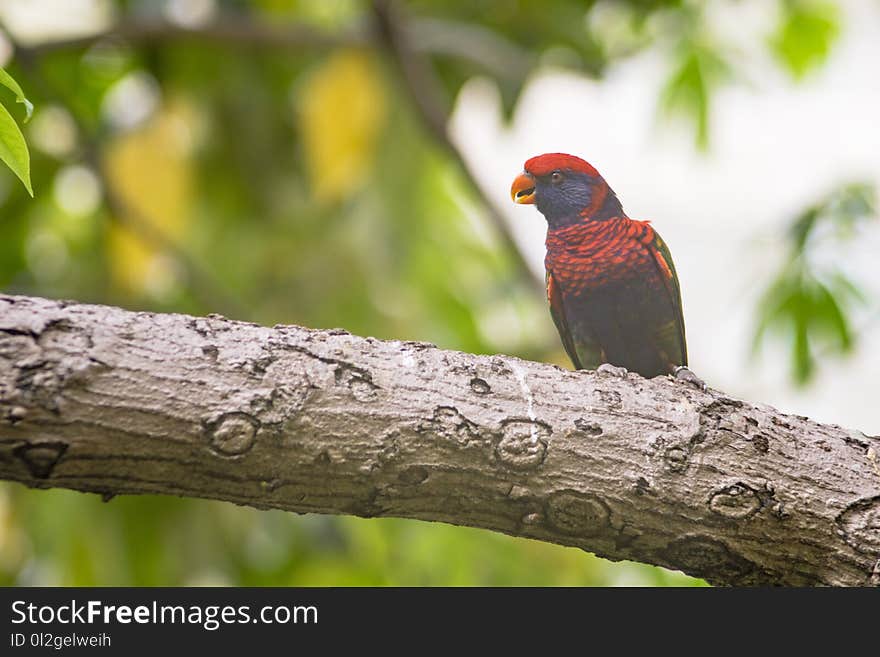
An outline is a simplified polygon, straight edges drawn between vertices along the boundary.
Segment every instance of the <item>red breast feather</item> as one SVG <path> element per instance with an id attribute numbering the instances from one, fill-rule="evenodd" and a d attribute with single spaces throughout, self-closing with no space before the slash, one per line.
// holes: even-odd
<path id="1" fill-rule="evenodd" d="M 650 245 L 654 239 L 655 233 L 647 221 L 637 221 L 626 218 L 616 218 L 605 221 L 595 222 L 587 221 L 547 232 L 545 265 L 548 271 L 552 271 L 555 279 L 566 294 L 578 295 L 590 288 L 602 286 L 609 283 L 628 280 L 634 278 L 657 281 L 655 259 Z"/>

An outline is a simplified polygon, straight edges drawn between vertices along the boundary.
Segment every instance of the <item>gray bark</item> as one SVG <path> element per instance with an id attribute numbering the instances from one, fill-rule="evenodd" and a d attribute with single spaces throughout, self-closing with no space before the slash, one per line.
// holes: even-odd
<path id="1" fill-rule="evenodd" d="M 129 312 L 110 307 L 0 295 L 0 478 L 39 488 L 61 487 L 107 495 L 157 493 L 225 500 L 250 506 L 304 512 L 415 518 L 478 527 L 580 548 L 614 560 L 628 559 L 675 568 L 717 584 L 865 585 L 880 584 L 880 438 L 790 415 L 662 378 L 650 380 L 571 371 L 505 356 L 480 356 L 443 350 L 426 343 L 387 341 L 292 326 L 265 327 L 221 318 Z"/>

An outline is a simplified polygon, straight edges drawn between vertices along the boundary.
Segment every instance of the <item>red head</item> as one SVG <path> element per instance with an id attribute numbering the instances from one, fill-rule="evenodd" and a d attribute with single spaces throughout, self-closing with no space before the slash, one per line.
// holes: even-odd
<path id="1" fill-rule="evenodd" d="M 524 172 L 516 178 L 511 188 L 511 195 L 514 202 L 522 204 L 535 204 L 540 212 L 545 215 L 551 227 L 568 225 L 587 219 L 601 220 L 616 216 L 624 216 L 618 200 L 605 181 L 594 167 L 579 157 L 562 153 L 548 153 L 531 158 L 524 164 Z"/>
<path id="2" fill-rule="evenodd" d="M 526 161 L 524 168 L 525 171 L 537 177 L 545 176 L 550 174 L 555 170 L 579 171 L 589 176 L 598 177 L 599 173 L 594 167 L 584 160 L 576 156 L 563 153 L 549 153 L 533 157 Z"/>

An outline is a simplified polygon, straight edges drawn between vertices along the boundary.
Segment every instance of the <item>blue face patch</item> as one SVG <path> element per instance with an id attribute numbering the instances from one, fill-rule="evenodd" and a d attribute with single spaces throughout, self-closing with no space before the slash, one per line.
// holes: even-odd
<path id="1" fill-rule="evenodd" d="M 576 219 L 581 211 L 590 205 L 592 194 L 593 178 L 584 173 L 568 171 L 561 173 L 562 179 L 558 182 L 553 182 L 551 174 L 536 179 L 535 199 L 537 208 L 548 220 L 551 226 L 559 222 L 572 223 L 565 219 Z"/>
<path id="2" fill-rule="evenodd" d="M 560 172 L 562 179 L 554 183 L 551 175 L 536 178 L 535 199 L 536 208 L 545 216 L 551 228 L 563 227 L 585 220 L 580 213 L 591 205 L 595 186 L 605 184 L 601 177 L 594 177 L 582 172 L 568 170 Z M 622 210 L 614 193 L 609 188 L 603 205 L 591 219 L 604 219 L 621 214 Z"/>

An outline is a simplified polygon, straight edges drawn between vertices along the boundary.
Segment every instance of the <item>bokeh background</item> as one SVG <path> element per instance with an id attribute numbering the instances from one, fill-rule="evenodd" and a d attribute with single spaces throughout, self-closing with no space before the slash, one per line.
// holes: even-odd
<path id="1" fill-rule="evenodd" d="M 344 328 L 360 335 L 430 341 L 447 348 L 566 363 L 541 293 L 544 222 L 534 209 L 510 204 L 508 186 L 528 156 L 559 150 L 583 155 L 604 174 L 633 218 L 651 219 L 670 246 L 681 278 L 692 366 L 713 388 L 870 433 L 880 433 L 876 372 L 880 350 L 880 239 L 873 191 L 880 178 L 880 3 L 870 0 L 530 1 L 196 0 L 1 0 L 0 63 L 15 76 L 37 109 L 23 129 L 31 150 L 34 199 L 5 167 L 0 173 L 0 290 L 194 315 L 216 312 L 241 320 Z M 475 530 L 415 521 L 302 516 L 207 501 L 156 497 L 116 498 L 105 504 L 97 496 L 1 484 L 0 489 L 0 585 L 447 585 L 700 585 L 698 579 L 638 564 L 613 564 L 579 551 Z M 2 89 L 0 100 L 21 120 L 13 95 Z"/>

